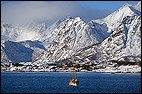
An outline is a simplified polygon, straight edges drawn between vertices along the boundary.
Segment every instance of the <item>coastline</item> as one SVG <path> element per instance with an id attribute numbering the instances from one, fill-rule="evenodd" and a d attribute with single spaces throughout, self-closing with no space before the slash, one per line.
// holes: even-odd
<path id="1" fill-rule="evenodd" d="M 1 73 L 7 73 L 5 72 L 10 73 L 10 72 L 13 73 L 73 73 L 71 72 L 67 72 L 59 71 L 55 72 L 51 71 L 1 71 Z M 141 72 L 97 72 L 91 71 L 87 71 L 85 72 L 75 72 L 78 73 L 103 73 L 106 74 L 104 73 L 109 74 L 141 74 Z"/>

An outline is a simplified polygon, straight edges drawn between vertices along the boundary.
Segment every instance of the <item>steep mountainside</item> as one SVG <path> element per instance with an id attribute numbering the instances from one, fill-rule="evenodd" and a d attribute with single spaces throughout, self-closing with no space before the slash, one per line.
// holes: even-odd
<path id="1" fill-rule="evenodd" d="M 131 28 L 127 30 L 125 24 L 121 24 L 110 36 L 110 37 L 103 41 L 100 47 L 101 51 L 101 53 L 103 53 L 102 57 L 108 59 L 119 60 L 121 58 L 129 56 L 140 58 L 141 56 L 141 29 L 140 31 L 141 26 L 140 21 L 141 23 L 141 17 L 136 17 L 135 20 L 132 21 L 132 25 Z M 130 60 L 128 59 L 127 59 L 128 61 Z"/>

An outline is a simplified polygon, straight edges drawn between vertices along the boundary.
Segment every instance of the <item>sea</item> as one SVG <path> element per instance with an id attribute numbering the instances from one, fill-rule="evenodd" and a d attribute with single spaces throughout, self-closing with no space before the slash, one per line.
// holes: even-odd
<path id="1" fill-rule="evenodd" d="M 141 93 L 141 74 L 139 73 L 114 73 L 116 74 L 108 73 L 103 73 L 85 72 L 77 72 L 75 76 L 79 81 L 79 85 L 77 87 L 69 86 L 68 84 L 71 79 L 72 75 L 71 72 L 1 72 L 1 93 Z"/>

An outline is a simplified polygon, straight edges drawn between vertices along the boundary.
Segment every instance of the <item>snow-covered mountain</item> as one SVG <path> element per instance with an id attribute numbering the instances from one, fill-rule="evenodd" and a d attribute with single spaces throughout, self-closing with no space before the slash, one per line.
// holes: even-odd
<path id="1" fill-rule="evenodd" d="M 38 41 L 39 38 L 45 34 L 43 33 L 46 29 L 46 27 L 44 23 L 40 23 L 34 22 L 36 23 L 29 23 L 25 25 L 12 25 L 14 24 L 1 23 L 1 53 L 3 54 L 1 58 L 1 61 L 2 63 L 11 62 L 15 63 L 20 62 L 31 62 L 33 58 L 34 58 L 40 53 L 44 51 L 45 49 L 42 43 L 43 42 Z M 37 53 L 39 53 L 38 54 L 34 54 Z"/>
<path id="2" fill-rule="evenodd" d="M 42 35 L 43 33 L 46 29 L 46 27 L 44 23 L 40 23 L 34 22 L 36 23 L 31 22 L 25 25 L 14 25 L 5 23 L 1 23 L 1 32 L 2 30 L 1 35 L 1 40 L 8 41 L 8 40 L 18 42 L 18 41 L 33 40 L 31 41 L 36 40 L 40 40 L 38 39 L 44 35 Z"/>
<path id="3" fill-rule="evenodd" d="M 35 60 L 35 58 L 37 62 L 50 61 L 59 61 L 67 59 L 73 56 L 75 54 L 79 61 L 80 60 L 88 60 L 88 62 L 92 62 L 93 60 L 97 60 L 101 62 L 104 61 L 114 60 L 135 61 L 141 61 L 141 11 L 139 11 L 139 7 L 141 6 L 141 2 L 134 7 L 132 6 L 127 4 L 123 6 L 118 10 L 104 18 L 103 19 L 93 20 L 87 23 L 83 21 L 80 17 L 76 17 L 76 18 L 69 17 L 63 20 L 60 20 L 56 22 L 51 26 L 47 28 L 45 24 L 41 23 L 32 23 L 25 25 L 18 26 L 14 26 L 9 24 L 2 23 L 1 26 L 2 35 L 1 33 L 1 40 L 4 42 L 1 42 L 1 46 L 2 50 L 1 53 L 3 53 L 3 59 L 1 60 L 9 60 L 12 62 L 31 62 Z M 35 40 L 40 40 L 38 41 Z M 80 61 L 83 62 L 85 61 Z"/>
<path id="4" fill-rule="evenodd" d="M 68 58 L 78 51 L 79 50 L 83 48 L 93 44 L 97 44 L 101 42 L 106 38 L 107 38 L 109 34 L 105 25 L 95 24 L 93 24 L 93 27 L 91 23 L 85 23 L 80 17 L 74 18 L 69 17 L 65 19 L 62 21 L 56 23 L 58 24 L 55 24 L 50 28 L 46 31 L 49 32 L 49 36 L 48 34 L 46 39 L 44 36 L 44 44 L 51 44 L 49 45 L 48 46 L 47 53 L 46 55 L 49 60 L 54 60 L 56 61 L 67 58 L 68 56 Z"/>
<path id="5" fill-rule="evenodd" d="M 127 58 L 125 57 L 129 56 L 141 58 L 141 23 L 141 16 L 139 11 L 135 10 L 132 6 L 128 5 L 125 5 L 122 7 L 117 11 L 116 11 L 105 18 L 102 20 L 106 20 L 104 22 L 108 24 L 108 28 L 111 28 L 112 32 L 112 33 L 107 39 L 102 42 L 99 48 L 101 49 L 100 51 L 102 55 L 101 57 L 102 57 L 108 60 L 108 59 L 112 59 L 117 60 L 122 57 L 123 57 Z"/>
<path id="6" fill-rule="evenodd" d="M 127 20 L 125 18 L 124 20 L 126 21 L 121 21 L 124 23 L 122 23 L 115 29 L 114 30 L 111 35 L 107 38 L 101 43 L 97 45 L 91 45 L 82 49 L 76 54 L 79 59 L 81 59 L 87 62 L 87 61 L 89 62 L 94 61 L 101 62 L 113 60 L 122 61 L 137 62 L 141 61 L 141 28 L 141 23 L 140 25 L 141 20 L 141 16 L 135 16 L 131 23 L 127 23 L 126 22 L 131 19 L 128 16 Z M 130 28 L 126 27 L 129 24 Z"/>
<path id="7" fill-rule="evenodd" d="M 140 16 L 141 14 L 142 13 L 134 8 L 132 8 L 134 7 L 128 4 L 126 4 L 124 5 L 119 9 L 106 17 L 102 19 L 94 20 L 92 21 L 94 22 L 102 24 L 106 24 L 108 28 L 108 32 L 113 32 L 115 28 L 116 29 L 122 22 L 123 21 L 125 21 L 122 19 L 126 19 L 126 17 L 132 16 L 136 15 L 134 16 Z"/>
<path id="8" fill-rule="evenodd" d="M 28 41 L 15 42 L 9 41 L 1 42 L 1 55 L 2 53 L 1 62 L 4 63 L 6 62 L 4 61 L 8 62 L 8 61 L 13 63 L 26 62 L 32 62 L 33 59 L 37 57 L 34 56 L 40 54 L 44 51 L 45 51 L 45 48 L 40 41 L 34 41 L 26 40 Z"/>
<path id="9" fill-rule="evenodd" d="M 122 24 L 118 27 L 117 28 L 107 39 L 102 42 L 99 48 L 101 49 L 102 57 L 106 59 L 107 61 L 108 59 L 119 60 L 121 58 L 125 58 L 130 56 L 134 57 L 141 58 L 141 29 L 140 31 L 141 26 L 140 21 L 141 23 L 141 17 L 137 17 L 132 21 L 131 26 L 128 30 L 128 28 L 126 28 L 125 24 Z"/>
<path id="10" fill-rule="evenodd" d="M 52 26 L 52 29 L 49 30 L 49 32 L 51 32 L 50 35 L 46 40 L 49 40 L 51 42 L 46 54 L 46 55 L 49 60 L 52 60 L 55 61 L 62 60 L 62 59 L 68 58 L 74 54 L 78 53 L 78 51 L 84 48 L 88 47 L 88 48 L 94 47 L 90 45 L 94 45 L 98 43 L 99 44 L 99 47 L 96 50 L 99 50 L 100 52 L 97 51 L 100 54 L 102 55 L 98 59 L 109 60 L 109 59 L 119 60 L 119 58 L 128 56 L 138 56 L 138 58 L 141 56 L 141 30 L 140 29 L 141 28 L 141 24 L 140 23 L 141 22 L 141 12 L 135 9 L 133 6 L 127 4 L 123 6 L 118 10 L 104 18 L 104 19 L 92 20 L 89 23 L 86 23 L 81 20 L 80 18 L 74 18 L 73 20 L 72 18 L 66 19 L 64 21 L 61 21 L 57 25 L 54 26 Z M 93 50 L 93 51 L 90 50 L 91 53 L 94 51 L 94 54 L 96 54 L 96 51 Z M 88 53 L 86 53 L 86 56 L 88 56 Z M 135 33 L 132 33 L 132 32 L 135 32 Z M 137 50 L 136 52 L 135 50 Z M 85 56 L 85 53 L 84 56 Z"/>

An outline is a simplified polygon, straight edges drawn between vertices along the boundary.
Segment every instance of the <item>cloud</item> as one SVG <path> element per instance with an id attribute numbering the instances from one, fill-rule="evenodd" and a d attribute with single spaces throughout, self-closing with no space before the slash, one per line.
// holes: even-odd
<path id="1" fill-rule="evenodd" d="M 64 18 L 68 16 L 78 17 L 76 16 L 78 16 L 82 18 L 83 20 L 88 21 L 99 18 L 103 18 L 104 17 L 110 13 L 111 13 L 111 11 L 101 10 L 89 7 L 83 7 L 78 3 L 74 1 L 14 1 L 12 2 L 2 2 L 1 5 L 1 16 L 2 21 L 12 23 L 22 23 L 30 21 L 37 20 L 45 21 L 50 25 L 56 21 Z"/>

